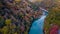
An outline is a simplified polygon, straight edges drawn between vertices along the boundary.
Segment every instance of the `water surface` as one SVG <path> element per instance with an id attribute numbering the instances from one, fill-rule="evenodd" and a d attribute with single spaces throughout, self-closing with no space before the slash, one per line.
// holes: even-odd
<path id="1" fill-rule="evenodd" d="M 37 20 L 36 20 L 33 22 L 29 32 L 29 34 L 44 34 L 43 29 L 44 24 L 44 20 L 46 17 L 48 13 L 47 10 L 43 9 L 42 8 L 43 12 L 43 15 Z"/>

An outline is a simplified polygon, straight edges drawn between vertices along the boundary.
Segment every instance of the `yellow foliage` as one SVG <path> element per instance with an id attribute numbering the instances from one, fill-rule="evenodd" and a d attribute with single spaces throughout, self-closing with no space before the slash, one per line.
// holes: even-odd
<path id="1" fill-rule="evenodd" d="M 14 33 L 17 34 L 17 32 Z"/>
<path id="2" fill-rule="evenodd" d="M 2 32 L 5 34 L 7 34 L 8 30 L 8 29 L 5 25 L 2 29 Z"/>
<path id="3" fill-rule="evenodd" d="M 15 2 L 20 2 L 22 0 L 15 0 Z"/>
<path id="4" fill-rule="evenodd" d="M 14 24 L 12 25 L 10 25 L 10 29 L 12 29 L 16 28 L 16 25 Z"/>
<path id="5" fill-rule="evenodd" d="M 11 23 L 11 19 L 6 19 L 5 24 L 9 25 Z"/>
<path id="6" fill-rule="evenodd" d="M 28 34 L 27 30 L 26 32 L 25 30 L 24 34 Z"/>

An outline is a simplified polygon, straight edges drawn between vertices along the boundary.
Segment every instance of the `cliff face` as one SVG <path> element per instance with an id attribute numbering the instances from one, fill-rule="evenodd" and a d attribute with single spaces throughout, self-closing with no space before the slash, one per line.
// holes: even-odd
<path id="1" fill-rule="evenodd" d="M 39 10 L 35 10 L 37 11 L 33 10 L 33 9 L 29 3 L 27 1 L 23 0 L 24 1 L 16 0 L 18 1 L 14 0 L 16 1 L 8 0 L 3 0 L 5 1 L 1 1 L 0 6 L 0 33 L 3 34 L 28 34 L 28 31 L 33 20 L 38 18 L 38 16 L 39 18 L 41 14 L 42 16 L 42 12 Z"/>

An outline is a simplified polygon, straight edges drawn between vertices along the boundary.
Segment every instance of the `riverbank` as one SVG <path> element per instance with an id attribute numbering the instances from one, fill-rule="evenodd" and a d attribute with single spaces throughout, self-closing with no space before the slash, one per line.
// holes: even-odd
<path id="1" fill-rule="evenodd" d="M 55 5 L 51 8 L 49 10 L 49 14 L 45 20 L 45 28 L 44 26 L 45 30 L 45 34 L 51 34 L 49 33 L 50 31 L 51 25 L 54 24 L 58 26 L 60 29 L 59 25 L 60 27 L 60 8 L 59 10 L 60 6 L 59 2 L 60 3 L 59 1 L 60 1 L 60 0 L 57 0 L 55 1 Z"/>
<path id="2" fill-rule="evenodd" d="M 45 10 L 41 9 L 43 13 L 39 19 L 34 21 L 32 24 L 31 28 L 30 29 L 29 34 L 43 34 L 44 32 L 43 33 L 44 27 L 44 21 L 47 15 L 49 14 L 47 13 L 48 11 L 44 9 Z"/>
<path id="3" fill-rule="evenodd" d="M 1 7 L 0 5 L 1 9 L 0 10 L 0 33 L 4 34 L 8 34 L 6 33 L 11 34 L 28 34 L 28 31 L 31 24 L 33 20 L 38 19 L 36 18 L 40 17 L 41 14 L 42 16 L 42 12 L 38 10 L 34 10 L 32 7 L 34 6 L 31 7 L 31 6 L 28 2 L 23 0 L 24 1 L 15 1 L 17 0 L 13 1 L 6 0 L 2 1 L 0 0 L 1 4 L 0 2 Z M 34 7 L 36 7 L 35 5 Z"/>

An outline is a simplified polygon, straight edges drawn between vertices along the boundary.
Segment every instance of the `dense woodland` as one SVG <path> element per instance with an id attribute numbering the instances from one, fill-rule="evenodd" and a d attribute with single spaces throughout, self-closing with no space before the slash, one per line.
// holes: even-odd
<path id="1" fill-rule="evenodd" d="M 28 34 L 29 29 L 33 21 L 39 17 L 40 17 L 41 14 L 42 16 L 42 12 L 36 8 L 39 8 L 37 7 L 31 3 L 25 0 L 2 0 L 4 1 L 0 0 L 0 34 Z M 33 6 L 32 7 L 32 5 L 33 5 Z M 36 11 L 36 9 L 37 9 L 37 10 Z"/>
<path id="2" fill-rule="evenodd" d="M 49 15 L 47 17 L 45 21 L 45 28 L 44 26 L 45 30 L 45 34 L 49 34 L 50 32 L 51 25 L 52 27 L 54 24 L 59 26 L 60 29 L 60 0 L 55 0 L 54 2 L 54 6 L 50 8 L 49 8 L 48 12 L 49 10 Z"/>
<path id="3" fill-rule="evenodd" d="M 44 0 L 40 2 L 37 1 L 36 3 L 32 3 L 26 0 L 21 0 L 23 1 L 19 0 L 0 0 L 0 34 L 28 34 L 29 29 L 33 21 L 39 17 L 40 17 L 41 14 L 42 16 L 42 11 L 38 10 L 40 6 L 41 7 L 45 9 L 48 9 L 49 13 L 48 11 L 48 15 L 46 19 L 45 20 L 44 30 L 45 34 L 49 34 L 51 26 L 51 25 L 55 24 L 59 26 L 60 26 L 60 0 Z"/>

